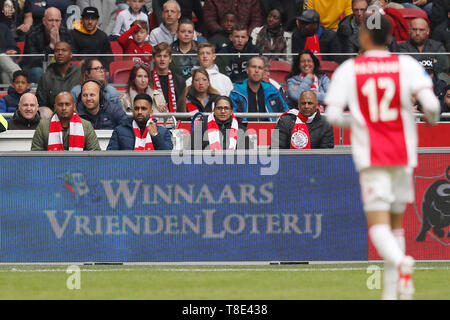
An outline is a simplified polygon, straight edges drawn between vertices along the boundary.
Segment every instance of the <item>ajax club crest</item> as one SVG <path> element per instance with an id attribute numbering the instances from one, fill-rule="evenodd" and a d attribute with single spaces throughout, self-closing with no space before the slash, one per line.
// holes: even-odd
<path id="1" fill-rule="evenodd" d="M 304 132 L 300 130 L 298 131 L 296 131 L 291 137 L 291 143 L 294 148 L 298 149 L 302 149 L 306 147 L 308 145 L 309 139 L 308 135 Z"/>

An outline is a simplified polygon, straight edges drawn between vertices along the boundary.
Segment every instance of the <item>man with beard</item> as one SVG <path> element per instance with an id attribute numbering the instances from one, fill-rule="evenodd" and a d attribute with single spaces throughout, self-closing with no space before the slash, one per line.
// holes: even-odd
<path id="1" fill-rule="evenodd" d="M 157 150 L 173 150 L 173 145 L 170 131 L 161 126 L 157 126 L 153 119 L 152 98 L 146 94 L 137 94 L 133 101 L 133 109 L 132 111 L 133 117 L 122 121 L 122 124 L 115 128 L 113 132 L 107 148 L 107 150 L 136 150 L 140 151 Z"/>
<path id="2" fill-rule="evenodd" d="M 419 53 L 434 52 L 446 52 L 445 48 L 441 42 L 428 38 L 430 31 L 427 21 L 422 18 L 417 18 L 412 20 L 410 26 L 410 39 L 403 43 L 399 44 L 399 52 Z M 431 53 L 429 57 L 436 61 L 434 69 L 438 73 L 448 73 L 449 64 L 448 61 L 448 57 L 445 55 L 438 55 L 434 56 Z M 412 55 L 417 61 L 425 57 L 422 55 Z"/>

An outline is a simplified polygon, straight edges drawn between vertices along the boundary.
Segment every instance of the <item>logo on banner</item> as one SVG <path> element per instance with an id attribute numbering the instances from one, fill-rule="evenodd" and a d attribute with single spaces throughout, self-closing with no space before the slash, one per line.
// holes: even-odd
<path id="1" fill-rule="evenodd" d="M 422 199 L 421 203 L 416 203 L 415 208 L 416 214 L 421 222 L 421 227 L 420 231 L 416 237 L 416 241 L 422 242 L 426 240 L 428 234 L 440 243 L 446 246 L 450 244 L 450 229 L 446 229 L 450 224 L 450 166 L 447 168 L 445 173 L 437 177 L 415 177 L 416 192 L 418 199 Z M 426 188 L 421 188 L 418 191 L 418 186 L 423 187 L 425 184 Z M 426 190 L 421 195 L 420 191 L 424 189 Z"/>

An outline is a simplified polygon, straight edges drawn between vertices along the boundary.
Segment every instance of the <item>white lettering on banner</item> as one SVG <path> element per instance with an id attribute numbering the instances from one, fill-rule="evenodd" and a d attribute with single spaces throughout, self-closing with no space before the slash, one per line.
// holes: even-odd
<path id="1" fill-rule="evenodd" d="M 230 184 L 225 184 L 220 190 L 220 192 L 212 192 L 206 183 L 200 186 L 192 185 L 183 186 L 178 184 L 161 186 L 157 185 L 144 184 L 142 180 L 101 180 L 110 208 L 115 209 L 121 200 L 125 201 L 126 208 L 130 209 L 137 205 L 157 205 L 162 203 L 169 204 L 204 204 L 228 204 L 267 204 L 272 203 L 274 199 L 272 191 L 274 183 L 270 182 L 257 186 L 252 184 L 240 184 L 233 188 Z"/>
<path id="2" fill-rule="evenodd" d="M 119 215 L 92 216 L 75 214 L 75 210 L 66 210 L 59 214 L 66 215 L 61 225 L 57 218 L 58 212 L 54 210 L 44 211 L 48 219 L 57 239 L 61 239 L 68 229 L 76 235 L 100 236 L 105 235 L 156 235 L 160 234 L 169 235 L 180 235 L 193 234 L 198 235 L 205 239 L 223 239 L 226 235 L 253 234 L 274 234 L 285 235 L 289 234 L 310 235 L 313 240 L 320 237 L 322 233 L 322 214 L 315 213 L 295 214 L 228 214 L 224 216 L 218 217 L 215 209 L 203 209 L 201 214 L 184 215 L 168 214 L 163 216 L 149 215 Z"/>

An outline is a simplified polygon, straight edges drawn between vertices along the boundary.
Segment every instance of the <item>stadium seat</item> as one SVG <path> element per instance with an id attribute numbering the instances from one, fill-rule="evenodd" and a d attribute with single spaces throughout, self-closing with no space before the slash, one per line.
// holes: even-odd
<path id="1" fill-rule="evenodd" d="M 24 51 L 24 47 L 25 43 L 23 42 L 17 42 L 17 45 L 20 50 L 20 54 L 22 55 Z M 16 62 L 19 63 L 20 63 L 21 59 L 22 61 L 22 56 L 18 57 L 18 58 Z"/>
<path id="2" fill-rule="evenodd" d="M 112 83 L 123 84 L 128 82 L 129 75 L 131 70 L 135 64 L 135 62 L 133 61 L 120 60 L 118 61 L 113 61 L 110 65 L 109 67 L 110 75 Z"/>
<path id="3" fill-rule="evenodd" d="M 0 92 L 0 99 L 7 95 L 9 93 L 6 91 L 2 92 Z"/>
<path id="4" fill-rule="evenodd" d="M 283 61 L 271 60 L 270 63 L 270 78 L 271 78 L 281 84 L 285 83 L 286 81 L 286 76 L 290 73 L 291 69 L 291 64 L 288 63 Z"/>
<path id="5" fill-rule="evenodd" d="M 333 61 L 324 60 L 320 62 L 320 67 L 321 71 L 325 72 L 330 79 L 331 79 L 332 75 L 336 69 L 339 65 L 339 64 Z"/>
<path id="6" fill-rule="evenodd" d="M 405 9 L 398 9 L 401 13 L 403 17 L 408 23 L 408 26 L 412 20 L 416 18 L 421 18 L 425 19 L 428 23 L 429 27 L 430 26 L 430 22 L 428 16 L 424 10 L 420 9 L 403 8 Z"/>
<path id="7" fill-rule="evenodd" d="M 116 41 L 110 41 L 110 46 L 111 44 L 112 53 L 116 56 L 114 56 L 114 60 L 116 61 L 123 60 L 123 56 L 117 56 L 115 55 L 120 55 L 123 54 L 123 50 L 119 43 Z"/>

